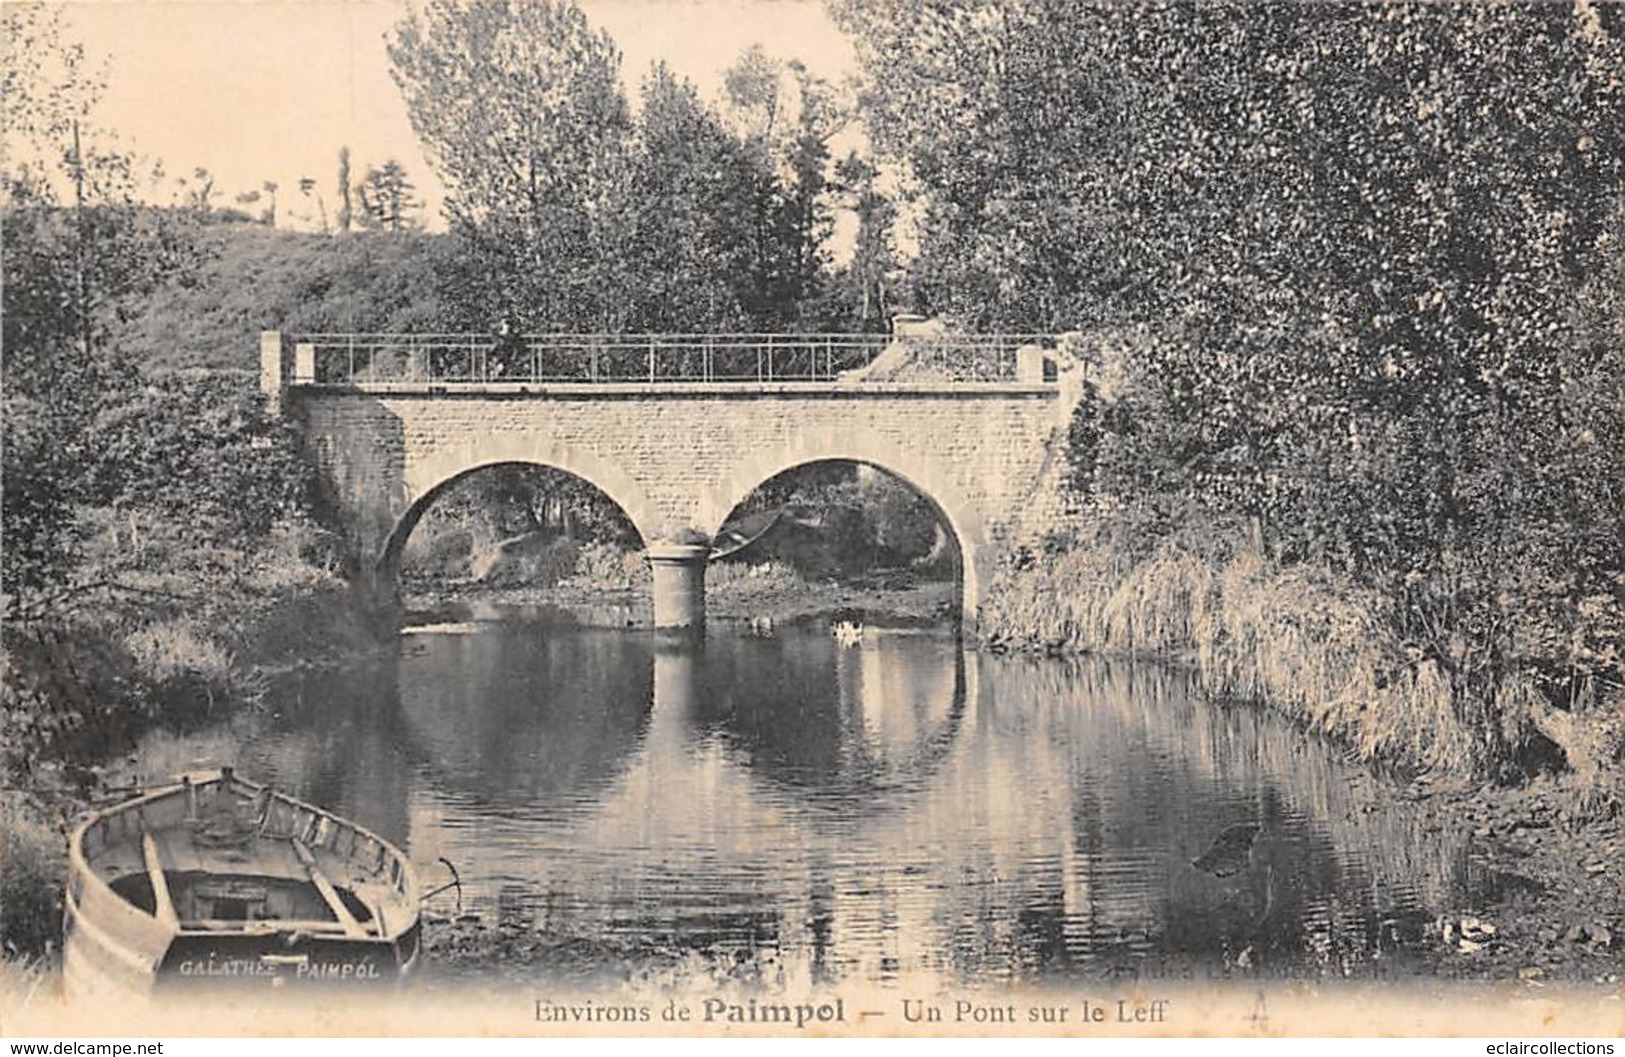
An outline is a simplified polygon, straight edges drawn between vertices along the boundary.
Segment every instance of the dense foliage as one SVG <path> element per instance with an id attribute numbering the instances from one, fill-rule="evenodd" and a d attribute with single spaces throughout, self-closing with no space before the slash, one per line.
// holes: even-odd
<path id="1" fill-rule="evenodd" d="M 4 274 L 0 292 L 6 362 L 3 410 L 4 549 L 1 558 L 0 772 L 7 776 L 41 767 L 50 751 L 77 744 L 95 751 L 145 717 L 231 692 L 238 674 L 230 655 L 252 637 L 248 626 L 304 589 L 331 587 L 332 578 L 303 559 L 322 556 L 322 538 L 309 519 L 311 472 L 287 426 L 268 418 L 252 375 L 180 373 L 165 369 L 188 360 L 168 346 L 146 363 L 131 336 L 154 319 L 153 308 L 193 292 L 221 245 L 217 229 L 205 224 L 206 194 L 189 208 L 156 208 L 139 201 L 136 161 L 94 122 L 99 83 L 88 71 L 81 51 L 63 40 L 58 16 L 38 7 L 11 6 L 3 13 L 7 39 L 25 43 L 5 70 L 6 153 L 0 213 Z M 242 359 L 252 355 L 252 330 L 220 339 Z M 218 338 L 185 330 L 174 345 Z"/>
<path id="2" fill-rule="evenodd" d="M 1625 57 L 1620 9 L 1601 5 L 1321 5 L 970 3 L 839 4 L 867 65 L 874 131 L 924 187 L 925 235 L 914 278 L 923 297 L 972 326 L 1093 331 L 1093 396 L 1074 435 L 1080 483 L 1157 536 L 1204 517 L 1252 519 L 1275 560 L 1334 569 L 1380 591 L 1415 659 L 1441 664 L 1474 728 L 1498 741 L 1497 687 L 1513 674 L 1536 681 L 1559 708 L 1584 708 L 1598 690 L 1618 689 L 1625 571 L 1625 355 L 1619 336 L 1620 227 L 1625 175 Z"/>
<path id="3" fill-rule="evenodd" d="M 831 198 L 827 142 L 846 120 L 833 90 L 798 64 L 781 65 L 753 48 L 727 76 L 728 113 L 703 104 L 693 88 L 658 63 L 643 76 L 636 115 L 622 92 L 619 52 L 572 1 L 431 0 L 397 27 L 389 50 L 413 123 L 444 185 L 458 274 L 447 286 L 446 302 L 455 326 L 488 331 L 507 320 L 526 330 L 607 331 L 849 327 L 852 306 L 826 294 Z"/>
<path id="4" fill-rule="evenodd" d="M 78 469 L 95 448 L 96 419 L 130 393 L 128 371 L 106 345 L 107 329 L 140 297 L 184 269 L 189 261 L 187 218 L 148 210 L 135 201 L 136 167 L 132 158 L 108 146 L 93 117 L 100 86 L 87 70 L 82 50 L 64 42 L 58 20 L 34 8 L 8 8 L 4 27 L 17 61 L 4 70 L 5 168 L 0 220 L 5 368 L 3 400 L 4 590 L 8 600 L 65 578 L 76 550 L 75 504 L 106 500 L 84 481 Z"/>

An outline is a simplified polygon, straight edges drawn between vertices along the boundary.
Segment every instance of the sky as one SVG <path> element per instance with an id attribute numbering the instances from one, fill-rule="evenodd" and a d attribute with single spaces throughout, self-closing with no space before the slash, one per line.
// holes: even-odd
<path id="1" fill-rule="evenodd" d="M 174 193 L 174 180 L 204 166 L 214 175 L 217 206 L 275 179 L 283 219 L 310 225 L 316 216 L 315 202 L 297 200 L 300 177 L 315 178 L 328 210 L 335 210 L 337 157 L 340 146 L 350 146 L 354 177 L 392 157 L 400 160 L 429 206 L 427 219 L 438 216 L 439 191 L 410 126 L 404 102 L 390 75 L 384 37 L 408 10 L 403 0 L 86 0 L 64 4 L 69 28 L 91 56 L 105 56 L 108 86 L 100 118 L 131 150 L 163 162 L 169 181 L 156 197 Z M 609 32 L 621 49 L 629 97 L 649 64 L 660 59 L 696 83 L 705 99 L 719 98 L 723 71 L 754 42 L 781 59 L 800 58 L 816 74 L 837 82 L 856 70 L 854 51 L 816 0 L 581 0 L 591 23 Z"/>

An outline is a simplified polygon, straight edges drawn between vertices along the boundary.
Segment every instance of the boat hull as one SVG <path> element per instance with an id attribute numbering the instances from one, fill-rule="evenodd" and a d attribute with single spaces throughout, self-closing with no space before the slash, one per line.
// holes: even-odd
<path id="1" fill-rule="evenodd" d="M 64 985 L 74 996 L 204 986 L 388 985 L 407 976 L 418 961 L 421 930 L 416 879 L 400 851 L 355 823 L 227 773 L 166 788 L 90 816 L 71 836 L 64 924 Z"/>
<path id="2" fill-rule="evenodd" d="M 261 936 L 223 935 L 183 935 L 174 940 L 157 969 L 157 984 L 162 987 L 235 983 L 273 986 L 316 984 L 378 985 L 400 980 L 411 967 L 394 944 L 376 941 L 361 941 L 280 933 Z"/>

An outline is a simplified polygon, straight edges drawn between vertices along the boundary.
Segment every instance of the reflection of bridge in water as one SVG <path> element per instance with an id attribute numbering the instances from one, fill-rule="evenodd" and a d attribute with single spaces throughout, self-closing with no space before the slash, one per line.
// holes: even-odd
<path id="1" fill-rule="evenodd" d="M 403 545 L 425 510 L 457 479 L 486 466 L 520 463 L 548 466 L 585 479 L 622 508 L 642 539 L 653 568 L 656 625 L 677 628 L 704 623 L 704 565 L 723 522 L 752 490 L 785 470 L 833 459 L 871 465 L 903 480 L 932 502 L 960 554 L 963 614 L 973 619 L 999 545 L 1016 531 L 1040 531 L 1057 515 L 1067 426 L 1082 384 L 1050 340 L 1041 336 L 663 335 L 541 335 L 510 339 L 447 335 L 316 335 L 296 338 L 269 331 L 261 339 L 262 384 L 274 406 L 299 422 L 345 524 L 355 565 L 380 601 L 393 597 Z"/>
<path id="2" fill-rule="evenodd" d="M 413 792 L 409 843 L 419 863 L 448 854 L 503 912 L 557 934 L 679 949 L 773 951 L 815 976 L 984 973 L 1087 975 L 1179 957 L 1218 961 L 1253 946 L 1260 956 L 1366 956 L 1384 927 L 1444 896 L 1457 867 L 1451 848 L 1364 822 L 1330 755 L 1305 750 L 1292 728 L 1247 710 L 1217 710 L 1189 696 L 1178 676 L 1147 669 L 1047 666 L 967 654 L 940 636 L 881 633 L 848 650 L 806 632 L 767 640 L 715 635 L 702 649 L 681 649 L 625 633 L 570 632 L 559 637 L 622 643 L 594 661 L 617 665 L 649 696 L 607 721 L 556 697 L 535 681 L 534 628 L 484 632 L 509 644 L 498 657 L 446 639 L 403 664 L 399 725 L 434 786 Z M 1263 825 L 1250 867 L 1220 880 L 1190 867 L 1217 833 L 1240 821 Z M 465 661 L 508 668 L 489 685 L 532 688 L 485 719 L 466 712 L 456 668 Z M 557 693 L 594 692 L 582 682 Z"/>
<path id="3" fill-rule="evenodd" d="M 1143 666 L 1041 662 L 966 654 L 944 635 L 870 632 L 856 648 L 839 648 L 827 634 L 791 629 L 765 640 L 722 634 L 684 650 L 645 634 L 508 623 L 405 636 L 397 662 L 348 672 L 295 672 L 268 697 L 271 726 L 242 749 L 211 734 L 184 752 L 194 766 L 236 761 L 294 794 L 328 804 L 403 845 L 428 876 L 444 854 L 462 871 L 471 910 L 534 925 L 557 938 L 726 957 L 767 952 L 797 978 L 977 977 L 1084 978 L 1122 971 L 1209 971 L 1250 948 L 1257 964 L 1356 973 L 1393 934 L 1473 897 L 1471 885 L 1487 883 L 1466 860 L 1463 840 L 1429 829 L 1288 724 L 1250 709 L 1213 707 L 1190 695 L 1179 673 Z M 1191 866 L 1221 832 L 1240 823 L 1262 827 L 1244 869 L 1220 879 Z"/>
<path id="4" fill-rule="evenodd" d="M 767 638 L 723 637 L 701 650 L 619 631 L 492 626 L 467 634 L 407 636 L 401 666 L 414 674 L 400 682 L 398 728 L 414 760 L 458 796 L 489 810 L 576 825 L 615 798 L 630 795 L 641 802 L 629 817 L 656 818 L 655 806 L 675 788 L 728 786 L 731 802 L 751 799 L 750 787 L 765 781 L 812 812 L 891 812 L 901 796 L 926 788 L 955 742 L 968 702 L 966 658 L 938 635 L 879 633 L 890 642 L 883 665 L 872 634 L 867 648 L 841 650 L 824 634 Z M 701 758 L 715 773 L 697 778 L 694 769 Z M 898 657 L 915 659 L 899 672 Z"/>
<path id="5" fill-rule="evenodd" d="M 453 804 L 476 803 L 489 820 L 469 833 L 417 808 L 410 843 L 419 862 L 444 854 L 463 862 L 473 841 L 502 882 L 498 910 L 541 928 L 683 949 L 710 944 L 804 947 L 816 968 L 851 922 L 845 915 L 852 875 L 842 848 L 869 845 L 877 832 L 906 827 L 948 766 L 968 715 L 977 661 L 940 634 L 872 634 L 857 648 L 839 648 L 826 633 L 766 638 L 715 636 L 701 650 L 618 632 L 571 631 L 562 638 L 621 642 L 620 668 L 649 682 L 638 724 L 593 722 L 589 741 L 563 732 L 549 745 L 561 709 L 583 723 L 585 717 L 528 676 L 537 670 L 524 654 L 536 631 L 503 635 L 509 641 L 508 680 L 537 686 L 530 699 L 480 724 L 486 732 L 506 729 L 505 749 L 493 754 L 490 739 L 453 705 L 465 693 L 451 669 L 401 680 L 401 722 L 414 750 Z M 604 768 L 601 778 L 590 777 L 580 761 Z M 442 648 L 465 654 L 471 647 L 447 640 Z M 557 694 L 579 694 L 580 684 L 558 689 Z"/>

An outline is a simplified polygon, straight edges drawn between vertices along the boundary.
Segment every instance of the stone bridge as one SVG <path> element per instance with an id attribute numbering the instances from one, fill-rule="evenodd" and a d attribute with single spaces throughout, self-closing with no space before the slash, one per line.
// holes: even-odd
<path id="1" fill-rule="evenodd" d="M 274 410 L 299 424 L 347 529 L 360 584 L 379 600 L 394 599 L 403 545 L 425 511 L 453 482 L 484 467 L 520 463 L 548 466 L 588 481 L 621 507 L 640 535 L 654 573 L 655 623 L 668 629 L 704 625 L 704 568 L 711 540 L 737 505 L 760 485 L 788 469 L 836 459 L 876 467 L 911 486 L 932 503 L 957 546 L 962 574 L 962 613 L 973 623 L 1000 546 L 1018 532 L 1040 531 L 1056 513 L 1067 423 L 1077 398 L 1067 370 L 1057 373 L 1053 354 L 1034 344 L 1004 348 L 1001 370 L 988 370 L 988 348 L 975 350 L 986 378 L 933 377 L 889 380 L 877 368 L 898 355 L 897 341 L 882 340 L 856 352 L 846 338 L 811 347 L 807 339 L 778 338 L 767 360 L 738 341 L 722 351 L 767 363 L 767 369 L 729 373 L 727 356 L 691 341 L 688 373 L 674 379 L 663 365 L 677 354 L 665 347 L 641 345 L 596 350 L 593 370 L 555 369 L 564 350 L 579 364 L 585 348 L 514 345 L 522 370 L 498 369 L 501 338 L 461 348 L 398 339 L 383 357 L 380 338 L 358 346 L 265 333 L 261 341 L 261 383 Z"/>

